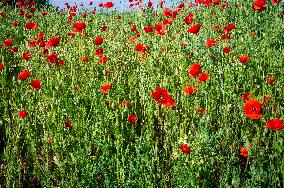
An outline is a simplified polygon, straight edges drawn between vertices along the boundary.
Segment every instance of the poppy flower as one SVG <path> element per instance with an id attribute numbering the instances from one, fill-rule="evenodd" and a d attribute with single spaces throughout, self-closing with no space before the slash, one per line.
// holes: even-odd
<path id="1" fill-rule="evenodd" d="M 194 77 L 201 73 L 201 65 L 196 63 L 194 64 L 192 64 L 189 69 L 188 71 L 190 75 Z"/>
<path id="2" fill-rule="evenodd" d="M 64 122 L 64 126 L 67 128 L 71 128 L 73 125 L 72 121 L 68 120 Z"/>
<path id="3" fill-rule="evenodd" d="M 4 64 L 2 63 L 0 63 L 0 74 L 2 72 L 4 68 Z"/>
<path id="4" fill-rule="evenodd" d="M 88 62 L 89 58 L 88 56 L 84 56 L 83 59 L 84 62 Z"/>
<path id="5" fill-rule="evenodd" d="M 229 24 L 227 25 L 223 28 L 223 32 L 226 33 L 230 32 L 231 31 L 235 28 L 235 24 Z"/>
<path id="6" fill-rule="evenodd" d="M 186 144 L 182 143 L 181 145 L 180 143 L 180 148 L 181 152 L 185 154 L 189 154 L 190 152 L 190 146 L 189 146 Z"/>
<path id="7" fill-rule="evenodd" d="M 30 71 L 28 70 L 24 70 L 18 75 L 18 79 L 22 81 L 26 80 L 30 75 Z"/>
<path id="8" fill-rule="evenodd" d="M 101 29 L 102 31 L 106 31 L 108 27 L 106 26 L 102 26 Z"/>
<path id="9" fill-rule="evenodd" d="M 29 60 L 31 56 L 31 54 L 26 52 L 24 53 L 23 54 L 22 59 L 27 60 Z"/>
<path id="10" fill-rule="evenodd" d="M 48 54 L 47 53 L 46 58 L 49 62 L 49 64 L 53 64 L 54 62 L 58 61 L 58 60 L 57 56 L 55 52 L 54 52 L 50 54 Z"/>
<path id="11" fill-rule="evenodd" d="M 14 47 L 9 50 L 14 53 L 18 52 L 19 48 L 18 47 Z"/>
<path id="12" fill-rule="evenodd" d="M 282 1 L 280 0 L 271 0 L 272 5 L 276 5 Z"/>
<path id="13" fill-rule="evenodd" d="M 217 40 L 209 38 L 209 40 L 208 38 L 205 44 L 207 48 L 209 48 L 216 45 L 217 44 Z"/>
<path id="14" fill-rule="evenodd" d="M 101 88 L 100 90 L 103 94 L 107 93 L 107 91 L 111 89 L 111 85 L 109 83 L 105 83 Z"/>
<path id="15" fill-rule="evenodd" d="M 198 77 L 198 81 L 202 83 L 208 80 L 209 80 L 209 74 L 207 73 L 203 73 Z"/>
<path id="16" fill-rule="evenodd" d="M 34 80 L 28 84 L 36 90 L 40 89 L 41 87 L 41 83 L 39 79 L 36 79 Z"/>
<path id="17" fill-rule="evenodd" d="M 182 90 L 185 92 L 186 96 L 190 96 L 192 94 L 196 92 L 196 87 L 192 86 L 187 86 Z"/>
<path id="18" fill-rule="evenodd" d="M 138 44 L 133 48 L 137 51 L 144 52 L 148 50 L 148 46 L 140 43 L 141 44 Z"/>
<path id="19" fill-rule="evenodd" d="M 199 115 L 204 115 L 206 111 L 204 108 L 199 108 L 196 110 Z"/>
<path id="20" fill-rule="evenodd" d="M 158 104 L 165 105 L 165 107 L 171 107 L 176 106 L 176 105 L 171 96 L 168 92 L 167 90 L 160 88 L 156 88 L 155 91 L 152 92 L 152 96 L 153 98 Z"/>
<path id="21" fill-rule="evenodd" d="M 224 47 L 223 51 L 225 54 L 229 54 L 230 52 L 230 48 L 228 47 Z"/>
<path id="22" fill-rule="evenodd" d="M 273 83 L 277 80 L 275 78 L 271 77 L 267 78 L 264 80 L 268 83 Z"/>
<path id="23" fill-rule="evenodd" d="M 20 23 L 15 21 L 11 23 L 12 27 L 17 27 L 19 24 Z"/>
<path id="24" fill-rule="evenodd" d="M 251 119 L 258 119 L 262 117 L 261 110 L 262 107 L 260 102 L 256 100 L 252 99 L 251 99 L 247 101 L 244 106 L 245 116 Z"/>
<path id="25" fill-rule="evenodd" d="M 108 2 L 102 5 L 104 6 L 102 7 L 107 8 L 111 8 L 115 5 L 114 4 L 113 2 Z"/>
<path id="26" fill-rule="evenodd" d="M 103 42 L 103 38 L 100 36 L 99 36 L 94 40 L 94 44 L 97 45 L 101 45 Z"/>
<path id="27" fill-rule="evenodd" d="M 189 13 L 184 19 L 185 24 L 189 25 L 190 24 L 194 21 L 193 14 Z"/>
<path id="28" fill-rule="evenodd" d="M 37 22 L 29 22 L 25 24 L 25 28 L 31 30 L 33 30 L 37 28 Z"/>
<path id="29" fill-rule="evenodd" d="M 135 124 L 137 122 L 138 118 L 136 115 L 132 114 L 131 113 L 128 117 L 128 122 L 131 124 Z"/>
<path id="30" fill-rule="evenodd" d="M 28 116 L 28 112 L 27 112 L 24 110 L 20 110 L 18 113 L 19 118 L 23 119 L 27 117 Z"/>
<path id="31" fill-rule="evenodd" d="M 163 23 L 159 23 L 155 25 L 155 33 L 158 35 L 165 35 L 166 33 L 166 31 L 164 27 Z"/>
<path id="32" fill-rule="evenodd" d="M 242 56 L 240 56 L 238 60 L 239 60 L 240 63 L 245 63 L 249 61 L 249 57 L 246 55 Z"/>
<path id="33" fill-rule="evenodd" d="M 86 27 L 86 26 L 85 22 L 76 22 L 73 24 L 74 30 L 74 32 L 83 32 L 83 31 Z"/>
<path id="34" fill-rule="evenodd" d="M 265 9 L 266 7 L 266 0 L 255 0 L 252 5 L 252 7 L 254 10 L 261 11 Z"/>
<path id="35" fill-rule="evenodd" d="M 245 146 L 242 146 L 240 150 L 240 155 L 244 157 L 248 157 L 248 151 Z"/>
<path id="36" fill-rule="evenodd" d="M 245 102 L 249 100 L 250 98 L 250 92 L 246 92 L 246 93 L 242 95 L 242 99 L 244 103 Z M 253 97 L 252 96 L 252 98 L 253 98 Z"/>
<path id="37" fill-rule="evenodd" d="M 104 56 L 103 55 L 103 48 L 97 48 L 95 52 L 96 55 L 100 57 Z"/>
<path id="38" fill-rule="evenodd" d="M 107 62 L 108 60 L 109 59 L 105 56 L 102 56 L 99 60 L 99 64 L 102 64 Z"/>
<path id="39" fill-rule="evenodd" d="M 189 34 L 190 33 L 197 34 L 199 32 L 201 25 L 202 24 L 196 24 L 194 25 L 188 29 Z"/>
<path id="40" fill-rule="evenodd" d="M 267 121 L 266 125 L 267 127 L 268 128 L 272 130 L 278 131 L 279 130 L 284 129 L 284 125 L 282 120 L 278 118 L 277 118 Z"/>
<path id="41" fill-rule="evenodd" d="M 12 46 L 13 42 L 13 40 L 11 39 L 7 39 L 5 40 L 4 41 L 4 48 L 6 48 L 10 46 Z"/>
<path id="42" fill-rule="evenodd" d="M 151 27 L 153 26 L 144 26 L 144 31 L 147 33 L 153 32 L 155 30 Z"/>
<path id="43" fill-rule="evenodd" d="M 135 32 L 137 30 L 137 26 L 135 25 L 133 25 L 131 29 L 132 32 Z"/>
<path id="44" fill-rule="evenodd" d="M 172 17 L 173 15 L 173 11 L 169 8 L 165 8 L 163 12 L 163 15 L 166 17 Z"/>
<path id="45" fill-rule="evenodd" d="M 214 31 L 218 31 L 220 27 L 220 24 L 215 24 L 217 25 L 214 25 L 213 29 Z"/>
<path id="46" fill-rule="evenodd" d="M 52 47 L 54 47 L 58 45 L 59 45 L 59 44 L 61 40 L 61 38 L 53 37 L 55 38 L 50 38 L 45 44 L 46 48 L 49 49 Z"/>

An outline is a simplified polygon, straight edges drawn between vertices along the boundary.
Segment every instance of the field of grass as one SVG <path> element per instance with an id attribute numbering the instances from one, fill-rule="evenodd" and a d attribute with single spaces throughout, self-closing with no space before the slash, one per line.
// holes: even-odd
<path id="1" fill-rule="evenodd" d="M 0 187 L 284 187 L 284 124 L 284 15 L 282 2 L 258 0 L 215 1 L 209 6 L 203 3 L 193 6 L 188 3 L 169 9 L 159 7 L 158 10 L 145 7 L 145 11 L 119 12 L 115 11 L 91 12 L 74 12 L 75 8 L 63 11 L 52 8 L 39 9 L 22 4 L 22 8 L 6 7 L 0 3 L 0 181 Z"/>

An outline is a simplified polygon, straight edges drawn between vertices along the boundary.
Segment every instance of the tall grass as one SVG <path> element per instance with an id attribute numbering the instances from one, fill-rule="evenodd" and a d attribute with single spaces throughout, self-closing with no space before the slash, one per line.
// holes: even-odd
<path id="1" fill-rule="evenodd" d="M 283 131 L 269 130 L 266 125 L 268 120 L 276 118 L 283 119 L 284 95 L 284 52 L 283 19 L 281 3 L 273 7 L 269 1 L 265 10 L 260 12 L 252 9 L 252 1 L 230 1 L 227 9 L 222 9 L 222 4 L 206 7 L 183 8 L 175 19 L 169 18 L 173 23 L 166 26 L 166 34 L 161 36 L 153 33 L 145 33 L 143 26 L 149 25 L 153 26 L 165 19 L 161 8 L 157 10 L 158 17 L 153 17 L 154 11 L 117 13 L 113 12 L 89 14 L 84 19 L 79 12 L 68 25 L 68 15 L 51 8 L 46 9 L 49 13 L 45 16 L 40 15 L 44 10 L 37 10 L 29 20 L 19 14 L 19 9 L 1 7 L 0 13 L 5 13 L 6 17 L 0 17 L 0 41 L 11 38 L 14 46 L 19 46 L 19 52 L 13 54 L 9 48 L 0 47 L 0 57 L 4 67 L 0 75 L 0 137 L 1 141 L 0 166 L 0 181 L 2 187 L 284 187 Z M 40 32 L 45 32 L 45 41 L 52 37 L 61 37 L 60 45 L 49 49 L 49 53 L 56 52 L 58 58 L 65 61 L 63 66 L 48 63 L 42 47 L 29 48 L 28 41 L 36 40 Z M 262 118 L 254 121 L 245 116 L 242 95 L 246 92 L 250 92 L 256 100 L 262 101 L 265 96 L 271 96 L 270 100 L 262 105 Z M 176 103 L 175 107 L 165 109 L 153 100 L 152 93 L 158 87 L 166 89 Z M 203 72 L 209 73 L 210 79 L 203 83 L 191 78 L 188 72 L 189 67 L 195 63 L 200 64 Z M 74 30 L 73 25 L 77 20 L 86 22 L 85 36 L 79 32 L 73 37 L 66 35 Z M 224 41 L 220 38 L 223 28 L 228 24 L 235 24 L 235 28 L 231 32 L 231 38 Z M 104 47 L 104 54 L 108 59 L 107 63 L 99 64 L 99 58 L 95 53 L 97 47 Z M 195 22 L 202 25 L 200 31 L 195 36 L 187 31 Z M 25 69 L 31 70 L 31 74 L 27 80 L 21 82 L 17 76 Z M 187 97 L 183 90 L 188 85 L 194 85 L 198 91 Z M 133 50 L 138 43 L 149 45 L 149 50 L 144 53 Z M 28 84 L 37 77 L 42 83 L 40 90 L 35 90 Z M 190 11 L 194 14 L 195 21 L 189 25 L 184 24 L 184 19 Z M 209 37 L 218 40 L 217 45 L 206 49 L 205 43 Z M 186 143 L 190 148 L 190 154 L 180 152 L 180 143 Z M 37 28 L 33 30 L 25 29 L 24 25 L 31 21 L 37 22 Z M 95 46 L 92 41 L 98 36 L 103 36 L 104 42 L 99 46 Z M 139 118 L 135 124 L 130 124 L 127 117 L 133 113 Z M 100 89 L 106 83 L 111 83 L 111 89 L 104 95 Z M 240 150 L 243 145 L 248 149 L 248 157 L 240 155 Z M 248 55 L 250 60 L 246 63 L 240 63 L 238 57 Z M 28 116 L 23 119 L 17 115 L 20 110 L 28 111 Z M 29 52 L 33 56 L 28 60 L 22 60 L 23 52 Z M 134 43 L 127 40 L 138 32 L 140 35 Z M 227 55 L 222 51 L 227 45 L 232 51 Z M 276 78 L 274 83 L 264 82 L 270 77 Z M 66 121 L 72 121 L 72 128 L 65 127 Z M 10 26 L 13 21 L 19 22 L 19 26 L 15 27 Z M 137 32 L 131 32 L 131 26 L 137 25 Z M 217 23 L 221 26 L 217 32 L 213 28 Z M 100 29 L 103 25 L 109 26 L 105 32 Z M 131 106 L 123 105 L 125 101 L 131 101 Z M 88 62 L 82 61 L 85 56 L 90 57 Z M 122 18 L 118 19 L 120 13 Z"/>

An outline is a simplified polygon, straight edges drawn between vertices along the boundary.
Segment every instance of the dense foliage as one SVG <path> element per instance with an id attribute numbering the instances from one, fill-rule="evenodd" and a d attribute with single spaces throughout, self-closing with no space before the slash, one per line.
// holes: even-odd
<path id="1" fill-rule="evenodd" d="M 284 169 L 283 147 L 284 137 L 283 126 L 284 94 L 284 38 L 283 9 L 280 1 L 250 0 L 223 1 L 215 0 L 197 0 L 196 4 L 182 3 L 174 8 L 162 8 L 162 2 L 157 9 L 152 9 L 152 4 L 148 2 L 147 7 L 141 7 L 139 1 L 135 6 L 143 10 L 120 13 L 116 11 L 88 12 L 78 12 L 76 7 L 70 7 L 67 3 L 68 11 L 60 11 L 54 8 L 37 9 L 35 4 L 30 2 L 14 8 L 0 4 L 0 138 L 0 182 L 2 187 L 271 187 L 284 187 Z M 98 5 L 103 9 L 112 10 L 114 5 L 111 1 Z"/>

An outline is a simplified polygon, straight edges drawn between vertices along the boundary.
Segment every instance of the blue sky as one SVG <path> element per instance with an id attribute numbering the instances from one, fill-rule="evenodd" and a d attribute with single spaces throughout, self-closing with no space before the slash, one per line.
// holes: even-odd
<path id="1" fill-rule="evenodd" d="M 50 3 L 54 5 L 55 6 L 60 6 L 58 7 L 63 8 L 66 6 L 64 5 L 67 1 L 71 6 L 75 5 L 75 3 L 79 6 L 82 2 L 84 6 L 85 4 L 85 8 L 92 9 L 96 7 L 98 8 L 98 4 L 101 3 L 105 3 L 109 1 L 113 2 L 114 3 L 114 7 L 120 10 L 122 10 L 126 9 L 130 5 L 129 0 L 92 0 L 94 5 L 90 6 L 89 5 L 90 0 L 50 0 Z M 174 0 L 176 1 L 170 0 L 165 0 L 165 6 L 169 6 L 173 4 L 172 2 L 178 3 L 180 1 L 178 0 Z M 156 6 L 159 1 L 160 0 L 151 0 L 152 3 L 153 1 L 153 6 Z M 147 4 L 148 2 L 148 0 L 143 0 L 143 4 Z"/>

